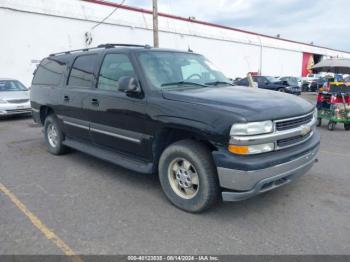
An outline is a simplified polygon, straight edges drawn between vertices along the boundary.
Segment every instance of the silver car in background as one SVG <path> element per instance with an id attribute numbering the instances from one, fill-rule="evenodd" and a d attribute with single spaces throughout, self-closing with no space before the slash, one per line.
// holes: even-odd
<path id="1" fill-rule="evenodd" d="M 31 114 L 30 96 L 29 91 L 22 83 L 17 80 L 11 79 L 4 79 L 0 78 L 0 117 L 5 116 L 23 114 Z"/>

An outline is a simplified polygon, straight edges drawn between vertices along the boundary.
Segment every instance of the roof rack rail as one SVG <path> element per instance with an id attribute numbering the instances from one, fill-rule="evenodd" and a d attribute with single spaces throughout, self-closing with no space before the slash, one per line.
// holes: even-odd
<path id="1" fill-rule="evenodd" d="M 60 55 L 69 54 L 77 52 L 86 52 L 91 50 L 112 48 L 117 46 L 122 47 L 142 47 L 148 49 L 152 48 L 151 47 L 150 45 L 143 45 L 125 44 L 116 44 L 109 43 L 105 44 L 101 44 L 96 47 L 86 48 L 73 50 L 61 52 L 55 53 L 50 54 L 49 56 L 55 56 Z"/>
<path id="2" fill-rule="evenodd" d="M 127 47 L 136 47 L 151 48 L 151 46 L 149 45 L 144 45 L 128 44 L 119 44 L 109 43 L 105 43 L 107 44 L 103 44 L 96 46 L 99 48 L 109 48 L 117 46 L 124 47 L 122 46 Z"/>

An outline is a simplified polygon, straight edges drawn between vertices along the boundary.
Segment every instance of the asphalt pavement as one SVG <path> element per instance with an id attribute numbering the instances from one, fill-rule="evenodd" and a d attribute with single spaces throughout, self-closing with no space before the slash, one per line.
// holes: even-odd
<path id="1" fill-rule="evenodd" d="M 246 201 L 231 203 L 221 203 L 203 214 L 191 214 L 183 212 L 170 204 L 163 194 L 156 175 L 144 175 L 135 173 L 76 151 L 60 156 L 53 156 L 47 152 L 41 128 L 29 118 L 18 117 L 9 119 L 0 120 L 0 182 L 11 194 L 9 195 L 0 190 L 0 254 L 63 254 L 65 250 L 49 237 L 53 234 L 77 254 L 291 254 L 350 254 L 350 132 L 346 132 L 340 124 L 333 132 L 327 130 L 325 124 L 319 129 L 322 139 L 319 161 L 307 174 L 293 183 Z M 312 102 L 316 99 L 314 93 L 302 96 Z"/>

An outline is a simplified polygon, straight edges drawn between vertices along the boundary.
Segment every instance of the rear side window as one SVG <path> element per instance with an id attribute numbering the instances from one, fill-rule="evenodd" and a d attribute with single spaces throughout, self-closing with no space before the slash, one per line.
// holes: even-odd
<path id="1" fill-rule="evenodd" d="M 93 85 L 94 76 L 93 74 L 96 61 L 97 57 L 97 55 L 87 55 L 83 56 L 80 56 L 76 58 L 72 67 L 69 78 L 68 83 L 68 85 L 76 87 L 87 88 L 91 88 Z"/>
<path id="2" fill-rule="evenodd" d="M 127 55 L 121 54 L 107 54 L 105 57 L 100 70 L 98 82 L 98 88 L 103 90 L 107 90 L 118 91 L 118 80 L 122 77 L 128 76 L 136 78 L 136 75 L 132 65 Z"/>
<path id="3" fill-rule="evenodd" d="M 245 79 L 241 79 L 238 83 L 238 85 L 248 85 L 249 84 L 247 78 L 243 78 Z"/>
<path id="4" fill-rule="evenodd" d="M 65 63 L 54 58 L 47 58 L 42 61 L 38 67 L 36 71 L 32 82 L 36 85 L 45 85 L 56 86 L 60 85 L 64 72 L 66 68 L 66 64 Z"/>

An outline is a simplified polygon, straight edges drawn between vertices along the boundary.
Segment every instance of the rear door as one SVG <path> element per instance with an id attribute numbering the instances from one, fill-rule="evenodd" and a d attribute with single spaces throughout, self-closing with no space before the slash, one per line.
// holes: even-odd
<path id="1" fill-rule="evenodd" d="M 87 111 L 83 107 L 83 102 L 89 94 L 89 90 L 93 88 L 96 82 L 96 64 L 98 56 L 97 54 L 89 54 L 85 55 L 81 55 L 76 57 L 72 63 L 66 87 L 61 94 L 61 103 L 60 118 L 62 119 L 64 127 L 64 132 L 68 137 L 72 137 L 79 140 L 87 141 L 91 141 L 89 130 L 89 120 Z"/>
<path id="2" fill-rule="evenodd" d="M 151 146 L 151 136 L 150 119 L 146 113 L 146 99 L 143 97 L 130 97 L 125 93 L 118 90 L 118 81 L 121 77 L 128 76 L 138 79 L 136 71 L 127 53 L 108 53 L 102 58 L 101 67 L 98 76 L 96 90 L 90 93 L 90 97 L 85 100 L 84 106 L 89 108 L 90 126 L 91 135 L 93 142 L 100 146 L 107 148 L 113 151 L 130 154 L 144 160 L 149 160 L 152 155 Z"/>

